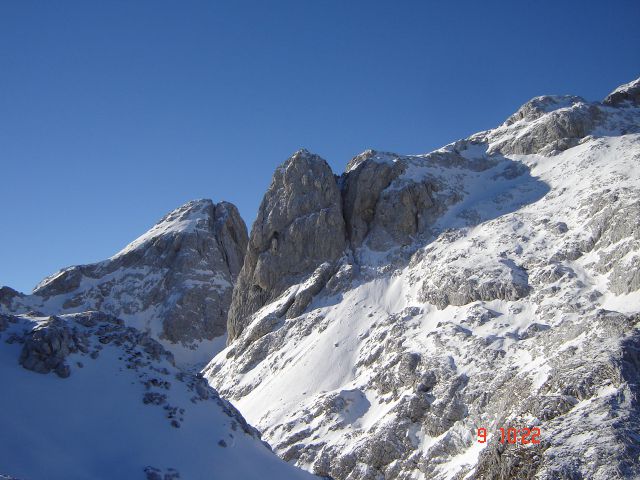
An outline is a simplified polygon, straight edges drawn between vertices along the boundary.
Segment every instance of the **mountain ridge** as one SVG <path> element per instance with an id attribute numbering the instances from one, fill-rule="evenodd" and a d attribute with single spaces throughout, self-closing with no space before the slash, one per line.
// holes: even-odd
<path id="1" fill-rule="evenodd" d="M 178 207 L 108 260 L 64 269 L 42 280 L 31 295 L 0 287 L 0 366 L 10 385 L 1 404 L 15 415 L 4 418 L 0 444 L 10 457 L 0 458 L 0 476 L 63 478 L 112 476 L 164 480 L 220 475 L 225 478 L 313 478 L 285 462 L 334 480 L 569 478 L 617 479 L 639 477 L 640 373 L 640 78 L 617 88 L 600 103 L 570 95 L 534 97 L 498 126 L 421 155 L 406 155 L 368 150 L 349 160 L 342 175 L 335 175 L 324 159 L 302 148 L 276 169 L 249 235 L 236 207 L 202 198 Z M 540 443 L 500 441 L 500 430 L 539 431 Z M 91 434 L 100 448 L 86 450 Z M 262 437 L 284 461 L 278 460 L 261 441 Z M 50 469 L 41 457 L 57 459 Z M 486 429 L 486 442 L 480 442 L 480 429 Z M 38 400 L 45 391 L 47 408 Z"/>
<path id="2" fill-rule="evenodd" d="M 368 151 L 355 157 L 332 187 L 331 204 L 341 206 L 345 236 L 335 235 L 344 246 L 293 275 L 277 261 L 278 253 L 264 248 L 261 258 L 248 256 L 242 270 L 260 269 L 262 278 L 278 277 L 281 283 L 269 290 L 262 284 L 261 303 L 241 310 L 252 283 L 237 284 L 233 301 L 240 315 L 230 315 L 229 345 L 203 370 L 212 385 L 236 404 L 283 458 L 316 473 L 338 479 L 411 478 L 629 478 L 640 474 L 634 461 L 640 446 L 631 433 L 638 420 L 637 386 L 631 365 L 637 362 L 640 295 L 636 272 L 640 263 L 640 185 L 640 110 L 633 81 L 600 103 L 573 96 L 536 96 L 495 129 L 480 132 L 424 155 L 401 155 Z M 277 169 L 262 206 L 258 229 L 263 239 L 277 232 L 277 243 L 297 265 L 296 245 L 300 237 L 321 245 L 331 224 L 307 223 L 296 207 L 308 194 L 303 174 L 286 179 L 280 175 L 313 153 L 297 153 Z M 538 447 L 502 444 L 494 431 L 510 428 L 542 428 L 544 442 Z M 307 227 L 287 237 L 271 215 Z M 489 443 L 479 444 L 475 438 L 478 427 L 490 431 Z M 601 416 L 621 420 L 597 423 Z"/>
<path id="3" fill-rule="evenodd" d="M 32 311 L 47 315 L 97 310 L 122 318 L 130 325 L 149 333 L 166 347 L 173 351 L 179 362 L 197 364 L 208 360 L 224 341 L 226 330 L 226 315 L 231 298 L 232 286 L 242 265 L 247 239 L 246 227 L 234 205 L 227 202 L 213 203 L 209 198 L 186 203 L 166 215 L 149 230 L 108 259 L 96 263 L 65 268 L 42 280 L 29 296 L 5 288 L 0 299 L 0 307 L 8 313 L 24 313 Z"/>

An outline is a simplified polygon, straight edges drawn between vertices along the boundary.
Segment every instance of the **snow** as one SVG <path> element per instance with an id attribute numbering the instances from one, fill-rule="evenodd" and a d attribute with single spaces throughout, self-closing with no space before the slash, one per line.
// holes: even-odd
<path id="1" fill-rule="evenodd" d="M 159 342 L 168 350 L 173 354 L 176 364 L 188 371 L 196 372 L 201 370 L 211 358 L 215 356 L 226 347 L 227 334 L 209 340 L 205 339 L 190 347 L 182 344 L 176 344 L 160 339 Z"/>
<path id="2" fill-rule="evenodd" d="M 371 151 L 372 155 L 368 156 L 368 159 L 377 163 L 382 164 L 392 164 L 396 162 L 398 158 L 398 156 L 392 153 L 387 152 L 383 152 Z M 357 162 L 350 166 L 347 172 L 355 169 L 362 162 Z"/>
<path id="3" fill-rule="evenodd" d="M 185 233 L 194 232 L 202 226 L 207 217 L 204 210 L 212 206 L 212 200 L 204 199 L 190 202 L 182 207 L 173 211 L 162 219 L 149 230 L 129 244 L 123 249 L 110 258 L 112 260 L 135 250 L 159 237 L 169 233 L 180 232 Z"/>
<path id="4" fill-rule="evenodd" d="M 486 447 L 487 443 L 472 442 L 474 443 L 462 453 L 458 455 L 451 457 L 443 471 L 444 478 L 448 480 L 450 479 L 454 479 L 463 467 L 469 467 L 475 465 L 482 450 Z M 469 478 L 470 473 L 463 478 Z"/>
<path id="5" fill-rule="evenodd" d="M 609 293 L 605 294 L 604 298 L 602 301 L 602 308 L 609 310 L 621 312 L 627 314 L 631 314 L 638 311 L 638 305 L 640 305 L 640 291 L 636 291 L 628 294 L 616 295 Z"/>
<path id="6" fill-rule="evenodd" d="M 139 373 L 125 367 L 123 350 L 111 344 L 105 346 L 96 360 L 77 353 L 68 358 L 72 371 L 70 378 L 62 379 L 52 374 L 41 374 L 28 371 L 17 365 L 21 345 L 2 342 L 0 346 L 0 376 L 5 386 L 0 402 L 0 408 L 4 412 L 0 434 L 0 472 L 20 478 L 62 480 L 75 479 L 144 478 L 143 468 L 150 465 L 165 471 L 169 468 L 175 468 L 184 479 L 209 478 L 277 479 L 288 478 L 311 478 L 311 476 L 281 461 L 258 440 L 233 427 L 233 420 L 212 401 L 191 402 L 192 392 L 188 391 L 183 383 L 174 379 L 167 393 L 171 404 L 185 408 L 184 419 L 179 429 L 171 426 L 162 408 L 142 403 L 145 386 L 140 382 Z M 174 375 L 179 371 L 165 360 L 142 372 L 144 379 L 157 375 L 156 371 L 166 368 Z M 24 319 L 16 328 L 32 328 L 38 323 L 31 319 Z M 223 439 L 227 446 L 223 448 L 217 443 Z M 83 369 L 75 365 L 79 360 L 84 364 Z"/>

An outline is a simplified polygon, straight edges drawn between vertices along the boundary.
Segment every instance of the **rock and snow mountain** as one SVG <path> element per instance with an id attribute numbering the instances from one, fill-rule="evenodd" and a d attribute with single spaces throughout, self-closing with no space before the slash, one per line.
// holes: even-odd
<path id="1" fill-rule="evenodd" d="M 38 284 L 31 295 L 23 295 L 4 286 L 0 291 L 0 310 L 9 313 L 33 313 L 42 316 L 84 312 L 90 310 L 108 313 L 124 320 L 127 325 L 149 333 L 173 353 L 180 364 L 194 364 L 206 362 L 225 344 L 226 322 L 233 285 L 242 266 L 247 243 L 246 227 L 235 206 L 227 202 L 214 203 L 210 200 L 191 201 L 169 213 L 147 232 L 107 260 L 93 264 L 68 267 L 48 277 Z"/>
<path id="2" fill-rule="evenodd" d="M 301 150 L 277 169 L 252 228 L 245 260 L 234 291 L 228 321 L 228 346 L 203 370 L 210 383 L 236 406 L 283 458 L 316 473 L 339 479 L 511 479 L 640 478 L 640 212 L 640 79 L 620 87 L 600 103 L 573 96 L 534 97 L 501 125 L 421 156 L 368 151 L 354 158 L 338 178 L 322 158 Z M 501 444 L 499 428 L 541 428 L 540 444 Z M 478 443 L 477 428 L 487 428 L 488 442 Z"/>
<path id="3" fill-rule="evenodd" d="M 0 377 L 3 381 L 0 478 L 148 478 L 311 478 L 308 474 L 279 460 L 260 440 L 260 434 L 201 377 L 187 370 L 221 348 L 228 328 L 228 346 L 203 370 L 208 382 L 234 403 L 286 461 L 338 480 L 413 478 L 459 479 L 558 478 L 640 478 L 640 414 L 638 407 L 640 373 L 640 79 L 616 89 L 599 104 L 572 95 L 533 98 L 500 126 L 423 155 L 405 156 L 369 150 L 354 158 L 338 178 L 322 158 L 302 150 L 276 170 L 249 237 L 234 205 L 205 200 L 188 203 L 166 216 L 153 228 L 107 261 L 65 269 L 41 282 L 29 296 L 6 287 L 0 288 Z M 499 428 L 541 428 L 541 444 L 501 444 Z M 489 431 L 488 443 L 477 442 L 477 428 Z"/>
<path id="4" fill-rule="evenodd" d="M 124 321 L 97 311 L 48 317 L 0 314 L 0 377 L 2 384 L 0 427 L 0 478 L 68 480 L 73 479 L 136 479 L 159 480 L 239 478 L 246 479 L 304 479 L 313 476 L 281 461 L 260 439 L 259 433 L 199 375 L 188 373 L 176 367 L 171 354 L 148 334 L 124 325 Z"/>
<path id="5" fill-rule="evenodd" d="M 237 478 L 252 479 L 314 478 L 310 474 L 280 460 L 232 405 L 221 398 L 200 374 L 189 372 L 190 362 L 211 358 L 215 344 L 224 345 L 227 312 L 231 301 L 232 286 L 242 265 L 248 237 L 245 226 L 234 205 L 205 200 L 190 202 L 168 214 L 150 230 L 107 261 L 65 269 L 39 283 L 32 295 L 24 295 L 5 287 L 0 292 L 0 377 L 2 384 L 0 427 L 0 478 L 31 479 L 132 479 L 163 480 Z"/>

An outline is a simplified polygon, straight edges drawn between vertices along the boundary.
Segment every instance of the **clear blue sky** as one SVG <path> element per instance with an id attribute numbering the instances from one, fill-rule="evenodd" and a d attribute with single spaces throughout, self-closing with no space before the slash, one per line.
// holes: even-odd
<path id="1" fill-rule="evenodd" d="M 7 0 L 0 2 L 0 283 L 28 292 L 43 277 L 67 265 L 96 261 L 110 256 L 147 229 L 165 213 L 191 199 L 204 197 L 236 203 L 249 227 L 275 167 L 302 146 L 324 156 L 338 173 L 352 156 L 368 148 L 419 154 L 500 123 L 530 97 L 551 93 L 571 93 L 598 100 L 616 86 L 640 76 L 640 1 L 579 1 L 272 1 L 49 1 Z"/>

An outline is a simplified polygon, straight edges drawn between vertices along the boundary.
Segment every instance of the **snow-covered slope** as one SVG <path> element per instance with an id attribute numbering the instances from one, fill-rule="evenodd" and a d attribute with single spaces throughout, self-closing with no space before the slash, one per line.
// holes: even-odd
<path id="1" fill-rule="evenodd" d="M 0 315 L 0 377 L 2 384 L 0 409 L 0 478 L 68 480 L 113 479 L 182 480 L 195 479 L 294 479 L 313 478 L 309 474 L 284 463 L 262 443 L 256 430 L 249 426 L 238 412 L 200 377 L 175 368 L 170 353 L 146 334 L 125 326 L 121 320 L 96 311 L 48 318 L 44 317 Z"/>
<path id="2" fill-rule="evenodd" d="M 203 370 L 210 383 L 231 400 L 284 459 L 339 480 L 413 478 L 443 479 L 582 478 L 640 478 L 640 390 L 640 107 L 636 81 L 618 89 L 602 103 L 589 103 L 575 96 L 533 98 L 502 125 L 425 155 L 405 156 L 367 151 L 353 160 L 336 184 L 340 197 L 324 203 L 342 206 L 343 226 L 326 220 L 329 214 L 297 206 L 316 191 L 335 196 L 334 187 L 315 186 L 296 170 L 327 169 L 308 152 L 297 153 L 278 170 L 252 230 L 247 258 L 233 300 L 231 343 Z M 541 428 L 540 444 L 501 443 L 499 428 Z M 334 248 L 321 259 L 323 237 L 314 240 L 314 231 L 346 232 L 345 247 L 339 259 Z M 297 268 L 296 255 L 302 249 L 315 255 L 316 264 Z M 477 428 L 487 428 L 488 442 L 478 443 Z M 261 282 L 276 277 L 279 283 Z"/>
<path id="3" fill-rule="evenodd" d="M 246 227 L 235 206 L 226 202 L 215 204 L 210 200 L 191 201 L 169 213 L 152 228 L 109 259 L 95 264 L 75 266 L 64 269 L 46 278 L 36 286 L 32 295 L 23 295 L 6 288 L 0 289 L 0 310 L 9 313 L 35 312 L 44 315 L 49 315 L 97 310 L 123 318 L 128 325 L 148 332 L 174 353 L 178 362 L 182 364 L 206 363 L 225 343 L 226 318 L 231 298 L 232 286 L 242 265 L 247 239 Z"/>

